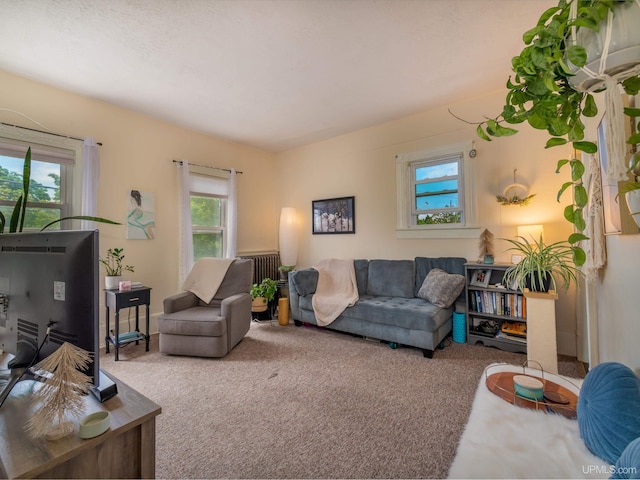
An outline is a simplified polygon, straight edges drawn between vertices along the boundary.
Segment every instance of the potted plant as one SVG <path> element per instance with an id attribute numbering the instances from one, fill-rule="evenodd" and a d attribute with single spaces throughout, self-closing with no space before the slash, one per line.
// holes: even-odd
<path id="1" fill-rule="evenodd" d="M 257 312 L 261 312 L 266 310 L 269 303 L 275 299 L 275 295 L 277 291 L 277 281 L 268 278 L 264 278 L 261 283 L 253 285 L 250 291 L 251 296 L 253 300 L 252 303 L 252 311 Z"/>
<path id="2" fill-rule="evenodd" d="M 288 280 L 288 272 L 292 271 L 295 267 L 294 265 L 281 265 L 278 269 L 280 274 L 280 278 L 283 282 Z"/>
<path id="3" fill-rule="evenodd" d="M 640 228 L 640 153 L 634 153 L 631 159 L 628 171 L 629 180 L 620 185 L 619 191 L 619 195 L 624 195 L 629 209 L 630 214 L 638 226 Z M 634 120 L 632 135 L 630 139 L 630 143 L 635 144 L 640 142 L 640 132 L 638 132 L 638 125 L 636 125 Z"/>
<path id="4" fill-rule="evenodd" d="M 477 134 L 485 140 L 514 134 L 518 131 L 508 126 L 525 122 L 537 129 L 546 130 L 551 137 L 546 144 L 546 148 L 572 143 L 573 150 L 592 154 L 597 151 L 597 145 L 593 142 L 585 140 L 585 126 L 581 117 L 593 117 L 598 113 L 593 95 L 584 88 L 603 90 L 612 84 L 621 84 L 627 94 L 636 95 L 640 90 L 640 76 L 630 68 L 628 75 L 608 73 L 617 70 L 607 63 L 607 69 L 602 76 L 610 78 L 612 82 L 594 84 L 590 82 L 573 81 L 576 74 L 581 68 L 594 63 L 594 58 L 588 58 L 587 49 L 578 43 L 585 33 L 598 32 L 610 15 L 629 15 L 629 8 L 635 8 L 634 2 L 614 2 L 607 0 L 560 0 L 557 6 L 548 9 L 541 16 L 536 26 L 524 33 L 523 39 L 526 46 L 519 55 L 512 59 L 512 69 L 515 75 L 507 81 L 508 91 L 503 109 L 499 116 L 478 123 Z M 588 201 L 587 190 L 581 182 L 585 167 L 577 156 L 571 159 L 559 160 L 556 171 L 569 164 L 571 171 L 571 181 L 564 184 L 558 194 L 558 201 L 564 191 L 573 187 L 573 203 L 565 207 L 564 216 L 580 232 L 586 228 L 583 211 Z M 569 237 L 575 265 L 583 265 L 586 259 L 584 251 L 575 244 L 588 238 L 581 233 L 574 233 Z M 640 108 L 624 108 L 624 114 L 631 116 L 640 116 Z M 619 93 L 611 90 L 611 99 Z M 624 31 L 635 29 L 633 25 Z"/>
<path id="5" fill-rule="evenodd" d="M 523 291 L 527 287 L 530 291 L 543 292 L 551 290 L 558 291 L 556 277 L 561 280 L 563 289 L 567 290 L 572 280 L 576 282 L 579 272 L 573 262 L 573 248 L 566 240 L 546 245 L 540 235 L 539 240 L 533 240 L 532 244 L 522 236 L 515 239 L 504 239 L 513 245 L 509 250 L 518 252 L 522 257 L 521 261 L 506 270 L 503 280 L 507 286 L 511 288 L 516 287 Z"/>
<path id="6" fill-rule="evenodd" d="M 104 266 L 106 275 L 105 278 L 105 289 L 114 289 L 119 287 L 119 283 L 122 278 L 122 274 L 123 270 L 134 272 L 134 267 L 129 265 L 123 265 L 122 263 L 125 256 L 123 252 L 123 248 L 108 249 L 105 257 L 100 257 L 99 261 L 102 266 Z"/>

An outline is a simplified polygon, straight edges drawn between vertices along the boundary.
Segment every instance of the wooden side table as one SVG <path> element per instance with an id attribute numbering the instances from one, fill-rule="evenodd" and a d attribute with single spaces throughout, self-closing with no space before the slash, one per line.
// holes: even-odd
<path id="1" fill-rule="evenodd" d="M 105 350 L 108 354 L 111 342 L 114 346 L 115 361 L 120 360 L 118 355 L 120 346 L 135 341 L 138 345 L 140 340 L 145 340 L 146 344 L 146 351 L 149 352 L 149 341 L 150 293 L 151 287 L 142 286 L 126 291 L 121 291 L 117 289 L 109 290 L 105 290 L 106 318 L 106 335 L 105 340 L 106 346 Z M 130 307 L 135 306 L 135 331 L 126 337 L 120 338 L 119 327 L 119 312 L 121 308 Z M 145 333 L 140 332 L 139 323 L 139 307 L 145 304 L 146 310 Z M 115 326 L 114 333 L 112 336 L 109 328 L 110 322 L 110 309 L 114 309 L 115 313 Z"/>
<path id="2" fill-rule="evenodd" d="M 29 380 L 20 382 L 15 387 L 0 410 L 0 478 L 155 478 L 156 445 L 156 418 L 161 412 L 160 406 L 114 377 L 110 377 L 117 385 L 118 395 L 100 404 L 91 394 L 82 397 L 84 416 L 100 411 L 108 411 L 110 415 L 110 428 L 104 434 L 88 439 L 80 439 L 77 427 L 73 434 L 55 441 L 49 441 L 42 438 L 33 439 L 25 431 L 24 426 L 32 414 L 31 398 L 34 390 L 41 385 Z M 6 368 L 6 359 L 0 353 L 0 367 Z"/>

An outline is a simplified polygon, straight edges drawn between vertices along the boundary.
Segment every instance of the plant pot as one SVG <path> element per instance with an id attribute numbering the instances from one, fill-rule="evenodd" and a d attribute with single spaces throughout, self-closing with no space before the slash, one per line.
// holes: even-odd
<path id="1" fill-rule="evenodd" d="M 268 304 L 265 298 L 266 297 L 257 297 L 252 300 L 252 312 L 263 312 L 267 310 L 268 306 Z"/>
<path id="2" fill-rule="evenodd" d="M 109 290 L 116 289 L 120 288 L 119 287 L 119 283 L 122 279 L 122 276 L 105 276 L 105 288 Z"/>
<path id="3" fill-rule="evenodd" d="M 605 45 L 605 40 L 608 28 L 606 20 L 600 23 L 599 32 L 586 28 L 578 28 L 576 35 L 576 44 L 585 48 L 587 52 L 587 63 L 584 67 L 595 73 L 607 75 L 621 81 L 632 75 L 632 69 L 640 64 L 640 15 L 640 5 L 633 1 L 625 4 L 619 4 L 615 8 L 611 26 L 611 36 L 604 71 L 600 71 L 600 64 Z M 576 74 L 568 81 L 577 91 L 595 91 L 604 87 L 604 79 L 591 77 L 586 71 L 568 62 L 569 68 Z"/>
<path id="4" fill-rule="evenodd" d="M 537 274 L 533 275 L 528 275 L 525 279 L 525 288 L 526 288 L 533 292 L 547 292 L 551 289 L 552 283 L 551 274 L 547 274 L 542 280 L 542 285 L 539 279 Z"/>
<path id="5" fill-rule="evenodd" d="M 626 193 L 625 197 L 630 213 L 636 224 L 640 227 L 640 190 L 633 190 Z"/>

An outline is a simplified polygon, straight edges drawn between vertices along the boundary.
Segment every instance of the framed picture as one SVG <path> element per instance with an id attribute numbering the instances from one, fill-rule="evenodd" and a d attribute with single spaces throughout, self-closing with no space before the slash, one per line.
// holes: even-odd
<path id="1" fill-rule="evenodd" d="M 354 197 L 349 197 L 345 197 L 312 201 L 312 234 L 355 234 L 355 220 Z"/>
<path id="2" fill-rule="evenodd" d="M 487 287 L 489 283 L 491 275 L 491 269 L 477 269 L 473 272 L 470 284 L 472 286 Z"/>
<path id="3" fill-rule="evenodd" d="M 128 201 L 126 239 L 153 239 L 155 235 L 155 196 L 153 192 L 144 192 L 132 189 L 128 193 Z"/>

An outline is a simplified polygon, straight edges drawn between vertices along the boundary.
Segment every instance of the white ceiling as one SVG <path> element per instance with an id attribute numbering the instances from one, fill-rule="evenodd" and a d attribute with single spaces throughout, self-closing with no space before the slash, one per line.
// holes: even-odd
<path id="1" fill-rule="evenodd" d="M 557 1 L 553 0 L 0 0 L 0 69 L 156 117 L 198 131 L 274 151 L 281 151 L 502 88 L 510 72 L 510 59 L 522 49 L 522 33 L 535 25 L 540 14 Z"/>

